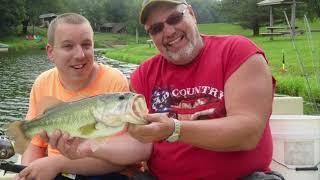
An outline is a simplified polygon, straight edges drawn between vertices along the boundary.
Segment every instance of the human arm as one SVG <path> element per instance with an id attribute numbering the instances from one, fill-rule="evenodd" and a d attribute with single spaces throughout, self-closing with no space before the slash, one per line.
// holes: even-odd
<path id="1" fill-rule="evenodd" d="M 40 147 L 35 145 L 31 143 L 30 142 L 27 148 L 23 154 L 22 157 L 21 161 L 22 165 L 28 165 L 33 161 L 37 159 L 42 158 L 46 156 L 45 151 L 46 153 L 46 148 Z"/>
<path id="2" fill-rule="evenodd" d="M 125 167 L 120 166 L 101 160 L 93 158 L 86 158 L 74 160 L 71 160 L 61 155 L 57 155 L 55 156 L 42 158 L 34 161 L 27 167 L 19 173 L 19 178 L 32 179 L 53 179 L 57 175 L 62 172 L 74 174 L 88 175 L 94 175 L 105 174 L 110 172 L 119 171 Z"/>
<path id="3" fill-rule="evenodd" d="M 89 151 L 90 156 L 93 157 L 106 160 L 113 163 L 121 165 L 127 165 L 135 163 L 146 160 L 148 160 L 152 150 L 152 143 L 142 143 L 131 136 L 127 133 L 124 134 L 120 136 L 118 136 L 106 141 L 101 143 L 97 142 L 92 142 L 97 146 L 94 151 L 90 146 L 80 146 L 79 149 L 80 153 L 84 151 Z"/>
<path id="4" fill-rule="evenodd" d="M 271 73 L 263 56 L 259 54 L 255 54 L 243 63 L 227 80 L 224 87 L 224 92 L 226 112 L 226 117 L 212 120 L 181 121 L 181 131 L 179 141 L 202 148 L 217 151 L 230 151 L 249 150 L 255 148 L 259 141 L 263 133 L 271 111 L 273 94 Z M 131 135 L 141 141 L 146 142 L 156 141 L 165 139 L 173 133 L 173 120 L 161 114 L 155 114 L 145 117 L 152 123 L 142 126 L 132 125 L 128 128 Z"/>
<path id="5" fill-rule="evenodd" d="M 151 153 L 152 145 L 151 143 L 142 143 L 138 141 L 132 137 L 127 133 L 117 136 L 109 138 L 91 139 L 84 139 L 71 137 L 66 133 L 56 130 L 53 134 L 48 134 L 44 131 L 41 132 L 41 137 L 50 144 L 53 148 L 57 148 L 62 154 L 71 159 L 77 159 L 87 157 L 92 157 L 105 160 L 112 163 L 120 165 L 127 165 L 131 164 L 148 159 Z"/>

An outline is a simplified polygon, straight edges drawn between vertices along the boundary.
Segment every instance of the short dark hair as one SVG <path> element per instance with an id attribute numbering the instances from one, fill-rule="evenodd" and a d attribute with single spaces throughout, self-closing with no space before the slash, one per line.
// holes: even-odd
<path id="1" fill-rule="evenodd" d="M 90 26 L 91 28 L 90 22 L 83 16 L 79 14 L 75 13 L 65 13 L 58 16 L 54 19 L 51 22 L 48 28 L 48 32 L 47 34 L 48 38 L 48 42 L 51 46 L 52 45 L 54 44 L 55 36 L 54 36 L 56 28 L 57 28 L 58 24 L 64 23 L 71 24 L 79 24 L 88 23 Z"/>

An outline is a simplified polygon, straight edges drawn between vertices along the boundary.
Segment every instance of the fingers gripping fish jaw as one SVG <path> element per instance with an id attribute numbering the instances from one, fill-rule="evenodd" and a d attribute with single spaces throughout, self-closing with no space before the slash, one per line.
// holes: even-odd
<path id="1" fill-rule="evenodd" d="M 130 115 L 134 118 L 131 118 L 127 121 L 134 124 L 147 124 L 147 121 L 143 119 L 144 115 L 148 114 L 148 109 L 146 105 L 144 96 L 137 94 L 139 95 L 135 95 L 135 96 L 132 101 L 131 100 L 129 107 L 130 105 L 131 112 L 129 112 L 133 115 Z"/>

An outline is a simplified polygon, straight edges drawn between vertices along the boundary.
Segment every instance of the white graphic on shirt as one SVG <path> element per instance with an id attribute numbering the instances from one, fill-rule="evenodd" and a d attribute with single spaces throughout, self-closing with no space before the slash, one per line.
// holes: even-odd
<path id="1" fill-rule="evenodd" d="M 167 90 L 169 89 L 154 88 L 151 101 L 152 109 L 155 113 L 169 112 L 169 115 L 175 118 L 182 120 L 192 120 L 212 118 L 218 117 L 225 116 L 225 110 L 223 101 L 224 93 L 216 88 L 208 86 L 199 86 L 191 88 L 177 89 Z"/>

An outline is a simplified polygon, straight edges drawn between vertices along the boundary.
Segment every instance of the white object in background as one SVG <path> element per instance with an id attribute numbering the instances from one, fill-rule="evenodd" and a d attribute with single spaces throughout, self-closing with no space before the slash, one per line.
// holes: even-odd
<path id="1" fill-rule="evenodd" d="M 273 109 L 272 114 L 279 115 L 286 115 L 284 114 L 291 115 L 302 115 L 303 113 L 303 98 L 301 97 L 282 96 L 281 96 L 275 97 L 274 98 L 273 105 Z"/>
<path id="2" fill-rule="evenodd" d="M 320 162 L 320 116 L 302 115 L 272 115 L 270 119 L 270 125 L 271 131 L 273 138 L 273 158 L 275 162 L 272 163 L 272 169 L 279 172 L 284 175 L 286 179 L 291 180 L 299 179 L 308 180 L 320 180 L 319 171 L 297 171 L 293 169 L 298 168 L 306 168 L 318 166 Z"/>

